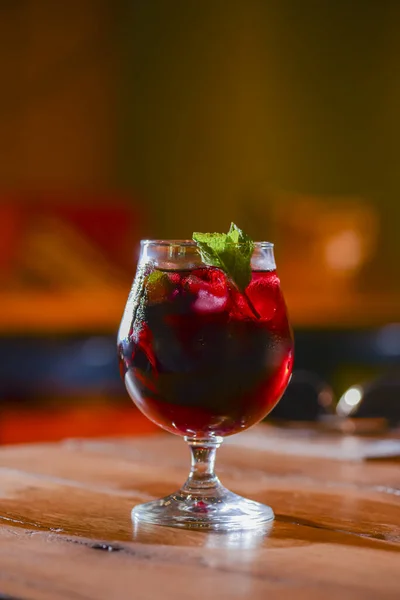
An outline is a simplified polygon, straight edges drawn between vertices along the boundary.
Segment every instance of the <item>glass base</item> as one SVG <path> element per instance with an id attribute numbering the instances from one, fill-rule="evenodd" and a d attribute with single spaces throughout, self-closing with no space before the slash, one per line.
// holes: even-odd
<path id="1" fill-rule="evenodd" d="M 224 531 L 256 529 L 274 520 L 273 510 L 268 506 L 242 497 L 228 490 L 220 484 L 207 490 L 198 491 L 194 494 L 183 489 L 176 493 L 159 500 L 154 501 L 134 507 L 132 511 L 132 519 L 134 523 L 141 522 L 161 525 L 163 526 L 205 530 Z"/>

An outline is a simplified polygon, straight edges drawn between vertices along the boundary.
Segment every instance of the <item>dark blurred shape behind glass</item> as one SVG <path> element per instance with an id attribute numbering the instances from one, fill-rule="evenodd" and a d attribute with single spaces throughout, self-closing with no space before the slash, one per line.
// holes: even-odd
<path id="1" fill-rule="evenodd" d="M 290 382 L 286 391 L 278 404 L 269 415 L 270 420 L 303 421 L 316 421 L 322 417 L 333 413 L 334 407 L 334 396 L 332 388 L 316 374 L 312 372 L 299 370 L 294 371 Z"/>

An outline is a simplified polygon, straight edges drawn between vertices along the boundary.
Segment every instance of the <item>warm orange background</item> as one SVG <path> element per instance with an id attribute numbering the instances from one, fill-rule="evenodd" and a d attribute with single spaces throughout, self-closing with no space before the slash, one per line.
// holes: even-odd
<path id="1" fill-rule="evenodd" d="M 276 257 L 292 320 L 296 327 L 336 329 L 377 327 L 400 320 L 400 235 L 400 179 L 397 156 L 400 137 L 400 73 L 398 69 L 400 2 L 339 1 L 300 5 L 296 0 L 262 0 L 174 3 L 167 0 L 144 2 L 93 0 L 3 2 L 0 8 L 0 64 L 2 91 L 0 102 L 0 336 L 64 336 L 97 332 L 114 336 L 134 271 L 139 237 L 190 237 L 193 230 L 224 231 L 233 219 L 256 239 L 270 239 L 276 243 Z M 70 407 L 63 417 L 33 413 L 36 425 L 31 427 L 25 413 L 12 412 L 3 419 L 4 440 L 16 441 L 27 436 L 64 436 L 66 422 L 78 434 L 103 431 L 101 423 L 122 423 L 119 416 L 72 416 Z"/>

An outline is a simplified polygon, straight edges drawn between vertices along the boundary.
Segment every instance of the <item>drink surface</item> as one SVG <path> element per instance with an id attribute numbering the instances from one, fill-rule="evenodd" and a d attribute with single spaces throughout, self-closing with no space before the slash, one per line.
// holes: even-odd
<path id="1" fill-rule="evenodd" d="M 121 374 L 131 397 L 142 412 L 159 426 L 175 434 L 202 437 L 231 435 L 247 428 L 258 422 L 270 412 L 284 392 L 292 370 L 293 354 L 293 341 L 278 277 L 275 271 L 253 271 L 251 280 L 244 293 L 240 292 L 221 270 L 213 267 L 204 267 L 188 270 L 138 272 L 135 297 L 127 305 L 119 336 L 119 355 Z"/>

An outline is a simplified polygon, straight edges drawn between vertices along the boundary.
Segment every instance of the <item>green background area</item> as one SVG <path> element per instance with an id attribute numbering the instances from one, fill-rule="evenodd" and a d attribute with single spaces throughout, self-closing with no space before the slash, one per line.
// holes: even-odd
<path id="1" fill-rule="evenodd" d="M 226 230 L 231 219 L 248 228 L 254 237 L 265 238 L 268 231 L 268 211 L 279 193 L 363 198 L 378 206 L 382 228 L 382 262 L 400 258 L 398 229 L 400 218 L 400 175 L 397 152 L 400 136 L 400 39 L 397 32 L 400 21 L 400 2 L 367 0 L 305 1 L 292 0 L 200 1 L 153 0 L 149 2 L 125 2 L 120 16 L 119 39 L 122 58 L 120 100 L 118 179 L 121 186 L 131 188 L 148 203 L 156 219 L 158 236 L 190 236 L 193 230 Z"/>

